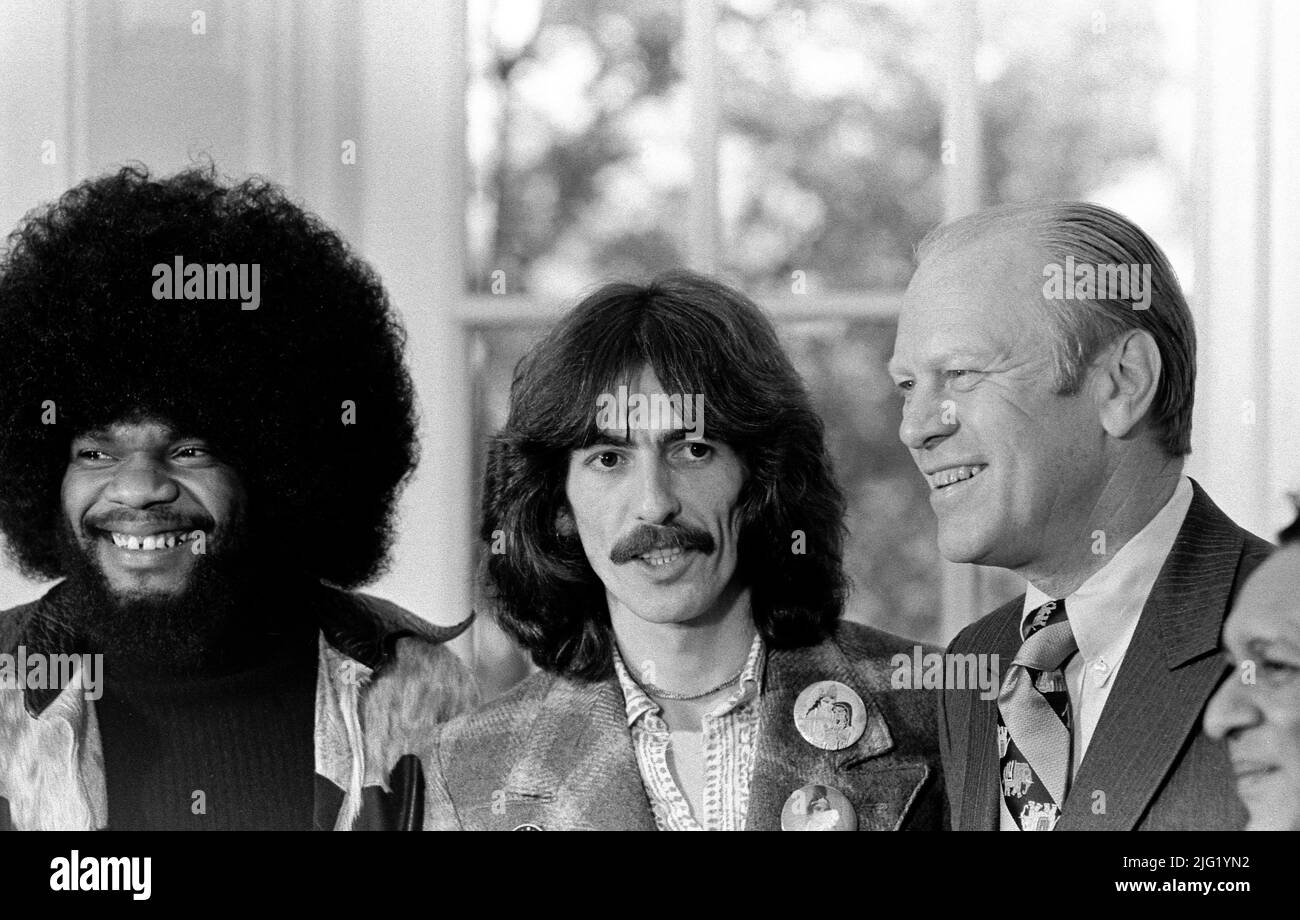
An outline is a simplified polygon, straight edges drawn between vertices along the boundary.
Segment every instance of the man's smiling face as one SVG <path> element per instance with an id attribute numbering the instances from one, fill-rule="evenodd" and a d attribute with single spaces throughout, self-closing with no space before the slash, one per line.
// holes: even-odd
<path id="1" fill-rule="evenodd" d="M 153 418 L 117 422 L 101 430 L 84 433 L 72 440 L 62 486 L 62 506 L 68 528 L 86 561 L 99 572 L 116 601 L 167 600 L 182 596 L 191 586 L 204 553 L 219 552 L 228 541 L 245 502 L 245 488 L 236 470 L 218 458 L 203 439 L 182 436 L 164 422 Z"/>
<path id="2" fill-rule="evenodd" d="M 1088 515 L 1105 483 L 1105 433 L 1086 384 L 1078 396 L 1058 396 L 1054 379 L 1053 334 L 1042 301 L 1042 270 L 1047 260 L 1032 243 L 1006 235 L 961 245 L 956 251 L 935 253 L 920 266 L 905 295 L 890 370 L 905 399 L 899 435 L 929 483 L 931 503 L 938 519 L 940 552 L 949 560 L 1023 569 L 1070 552 L 1086 539 Z"/>
<path id="3" fill-rule="evenodd" d="M 1300 593 L 1300 546 L 1287 545 L 1271 556 L 1248 578 L 1225 624 L 1222 641 L 1230 659 L 1238 665 L 1213 695 L 1204 715 L 1204 729 L 1213 738 L 1226 741 L 1236 777 L 1238 794 L 1250 813 L 1249 829 L 1300 830 L 1300 608 L 1295 600 Z"/>

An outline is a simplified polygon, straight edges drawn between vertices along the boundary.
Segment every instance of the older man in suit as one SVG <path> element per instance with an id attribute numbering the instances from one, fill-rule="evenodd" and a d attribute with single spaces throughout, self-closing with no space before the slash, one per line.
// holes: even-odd
<path id="1" fill-rule="evenodd" d="M 900 435 L 929 483 L 942 553 L 948 560 L 1009 568 L 1029 581 L 1026 593 L 964 629 L 951 643 L 951 653 L 997 656 L 1004 679 L 996 700 L 948 687 L 940 698 L 940 737 L 954 826 L 960 829 L 1239 829 L 1245 820 L 1224 747 L 1198 733 L 1199 719 L 1225 668 L 1218 637 L 1231 599 L 1246 575 L 1269 552 L 1269 545 L 1235 525 L 1182 470 L 1190 445 L 1196 342 L 1190 312 L 1166 257 L 1139 227 L 1108 208 L 1068 202 L 1003 206 L 938 229 L 925 240 L 903 305 L 891 370 L 905 400 Z"/>
<path id="2" fill-rule="evenodd" d="M 483 710 L 449 724 L 431 740 L 427 827 L 450 829 L 939 829 L 946 822 L 931 690 L 891 689 L 892 656 L 907 656 L 913 644 L 840 619 L 845 583 L 841 568 L 844 500 L 830 472 L 820 421 L 770 324 L 748 298 L 696 275 L 674 275 L 644 286 L 612 284 L 588 296 L 523 362 L 512 387 L 509 421 L 491 447 L 484 497 L 485 585 L 495 615 L 542 669 Z"/>

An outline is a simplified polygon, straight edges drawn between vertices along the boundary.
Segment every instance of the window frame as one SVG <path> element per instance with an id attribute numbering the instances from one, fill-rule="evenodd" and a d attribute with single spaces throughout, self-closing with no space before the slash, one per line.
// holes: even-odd
<path id="1" fill-rule="evenodd" d="M 720 78 L 716 40 L 722 0 L 682 0 L 685 84 L 691 104 L 691 177 L 688 196 L 687 258 L 689 268 L 708 274 L 717 272 L 722 247 L 718 184 Z M 979 15 L 977 0 L 952 0 L 935 39 L 943 43 L 946 65 L 944 98 L 944 149 L 953 152 L 944 159 L 944 220 L 950 220 L 977 209 L 981 205 L 982 169 L 975 58 L 978 45 Z M 902 290 L 873 289 L 851 292 L 791 294 L 760 297 L 762 305 L 776 322 L 836 319 L 897 319 Z M 471 338 L 476 331 L 504 325 L 548 324 L 558 318 L 571 303 L 511 294 L 495 295 L 466 292 L 455 317 L 464 335 Z M 953 564 L 939 558 L 942 633 L 945 640 L 993 604 L 977 566 Z"/>

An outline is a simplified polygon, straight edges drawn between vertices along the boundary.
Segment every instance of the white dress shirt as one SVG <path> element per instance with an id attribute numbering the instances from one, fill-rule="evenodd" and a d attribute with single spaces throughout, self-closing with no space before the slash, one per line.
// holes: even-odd
<path id="1" fill-rule="evenodd" d="M 1065 675 L 1074 723 L 1072 777 L 1078 771 L 1126 653 L 1151 590 L 1181 528 L 1192 501 L 1193 491 L 1189 478 L 1182 476 L 1171 498 L 1160 511 L 1099 570 L 1063 600 L 1079 650 L 1066 665 Z M 1028 615 L 1053 598 L 1028 584 L 1021 619 L 1022 630 Z M 1000 794 L 1001 830 L 1020 829 Z"/>

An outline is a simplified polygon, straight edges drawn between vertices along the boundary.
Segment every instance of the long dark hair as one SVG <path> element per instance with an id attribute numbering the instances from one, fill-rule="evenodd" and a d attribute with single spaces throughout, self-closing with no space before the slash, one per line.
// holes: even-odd
<path id="1" fill-rule="evenodd" d="M 793 646 L 817 642 L 831 630 L 841 613 L 848 586 L 842 568 L 845 499 L 832 474 L 821 420 L 812 409 L 806 389 L 780 345 L 771 323 L 748 297 L 721 283 L 689 273 L 672 273 L 644 285 L 613 282 L 584 298 L 518 365 L 512 385 L 508 423 L 490 442 L 484 483 L 481 537 L 485 545 L 482 585 L 486 601 L 501 624 L 544 669 L 586 679 L 600 679 L 612 672 L 613 646 L 604 587 L 586 559 L 578 535 L 564 525 L 567 509 L 564 487 L 571 453 L 598 440 L 594 409 L 598 397 L 640 367 L 652 367 L 667 392 L 705 395 L 708 437 L 730 444 L 746 463 L 747 477 L 740 496 L 739 576 L 750 588 L 756 627 L 770 646 Z"/>

